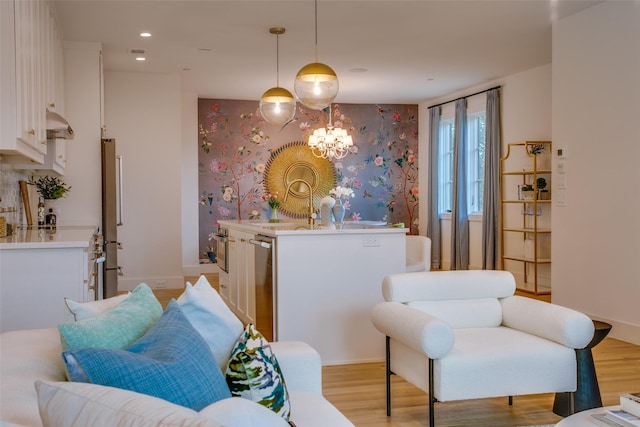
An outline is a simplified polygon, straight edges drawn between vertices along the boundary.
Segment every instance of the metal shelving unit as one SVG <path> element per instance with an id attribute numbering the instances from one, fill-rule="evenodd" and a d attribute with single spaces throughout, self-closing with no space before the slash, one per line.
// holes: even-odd
<path id="1" fill-rule="evenodd" d="M 550 224 L 551 212 L 551 200 L 539 200 L 540 192 L 536 185 L 538 178 L 544 177 L 550 187 L 551 173 L 550 159 L 548 165 L 541 164 L 539 156 L 532 153 L 535 147 L 542 147 L 541 152 L 547 151 L 550 157 L 552 145 L 551 141 L 522 141 L 508 144 L 505 156 L 500 159 L 500 231 L 501 269 L 512 271 L 516 278 L 518 290 L 536 295 L 547 295 L 551 294 L 550 271 L 551 258 L 550 247 L 551 228 Z M 520 191 L 520 187 L 528 184 L 534 185 L 533 198 L 525 200 Z M 540 274 L 543 269 L 546 276 Z"/>

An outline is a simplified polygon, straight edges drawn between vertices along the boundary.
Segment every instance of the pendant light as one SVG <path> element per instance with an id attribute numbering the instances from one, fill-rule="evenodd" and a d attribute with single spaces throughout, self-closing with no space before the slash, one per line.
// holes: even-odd
<path id="1" fill-rule="evenodd" d="M 329 106 L 338 94 L 339 86 L 337 75 L 332 68 L 325 64 L 319 63 L 318 59 L 317 0 L 314 0 L 315 4 L 315 62 L 306 65 L 297 73 L 294 85 L 294 90 L 300 102 L 307 107 L 316 110 L 321 110 Z"/>
<path id="2" fill-rule="evenodd" d="M 276 35 L 276 45 L 277 49 L 276 64 L 276 86 L 269 89 L 263 94 L 260 100 L 259 109 L 261 114 L 266 121 L 275 125 L 283 125 L 292 120 L 295 114 L 296 106 L 296 101 L 293 95 L 286 89 L 279 87 L 279 35 L 285 34 L 285 28 L 279 27 L 269 28 L 269 32 Z"/>

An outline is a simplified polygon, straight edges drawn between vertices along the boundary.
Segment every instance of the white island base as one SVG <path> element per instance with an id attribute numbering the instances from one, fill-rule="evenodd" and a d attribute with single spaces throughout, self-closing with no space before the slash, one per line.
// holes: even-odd
<path id="1" fill-rule="evenodd" d="M 232 235 L 236 232 L 275 237 L 273 301 L 273 327 L 275 340 L 299 340 L 307 342 L 319 351 L 324 365 L 367 362 L 384 360 L 384 336 L 373 327 L 370 316 L 373 306 L 383 300 L 380 286 L 385 275 L 405 272 L 405 240 L 407 229 L 390 227 L 349 224 L 342 229 L 337 230 L 306 227 L 306 225 L 255 223 L 244 221 L 220 221 L 220 226 L 229 229 Z M 244 268 L 230 259 L 229 268 Z M 229 270 L 229 277 L 236 276 L 240 273 Z M 246 299 L 255 303 L 255 294 Z M 244 266 L 245 271 L 250 270 L 250 266 Z"/>

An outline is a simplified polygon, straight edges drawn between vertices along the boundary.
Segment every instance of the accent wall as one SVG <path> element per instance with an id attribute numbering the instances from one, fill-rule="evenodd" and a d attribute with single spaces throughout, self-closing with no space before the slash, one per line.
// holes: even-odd
<path id="1" fill-rule="evenodd" d="M 346 128 L 353 139 L 354 145 L 351 153 L 343 159 L 333 161 L 337 179 L 336 185 L 351 188 L 355 197 L 346 200 L 347 220 L 373 220 L 394 223 L 402 222 L 416 235 L 418 228 L 418 105 L 333 104 L 331 108 L 323 111 L 310 110 L 298 105 L 294 120 L 282 127 L 269 124 L 261 117 L 257 101 L 198 99 L 199 155 L 199 244 L 201 256 L 205 257 L 215 242 L 210 240 L 210 235 L 215 229 L 216 221 L 220 219 L 269 219 L 270 209 L 263 197 L 265 193 L 262 183 L 264 171 L 272 151 L 288 143 L 307 140 L 314 129 L 327 125 L 330 113 L 333 126 Z"/>

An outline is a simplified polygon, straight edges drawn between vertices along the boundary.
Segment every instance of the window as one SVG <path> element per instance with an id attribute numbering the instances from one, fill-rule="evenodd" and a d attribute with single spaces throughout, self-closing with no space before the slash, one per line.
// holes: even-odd
<path id="1" fill-rule="evenodd" d="M 450 212 L 452 207 L 452 177 L 453 157 L 454 135 L 454 119 L 440 120 L 439 139 L 439 163 L 438 168 L 439 172 L 438 181 L 438 205 L 439 213 Z"/>
<path id="2" fill-rule="evenodd" d="M 482 212 L 484 181 L 485 149 L 485 112 L 472 114 L 467 116 L 468 153 L 467 178 L 467 191 L 468 213 L 477 213 Z"/>
<path id="3" fill-rule="evenodd" d="M 485 111 L 467 114 L 467 146 L 468 150 L 467 179 L 467 209 L 469 213 L 478 213 L 482 212 L 484 181 L 485 147 Z M 453 153 L 455 124 L 453 118 L 440 119 L 439 141 L 438 205 L 439 213 L 450 212 L 452 207 L 453 163 Z"/>

